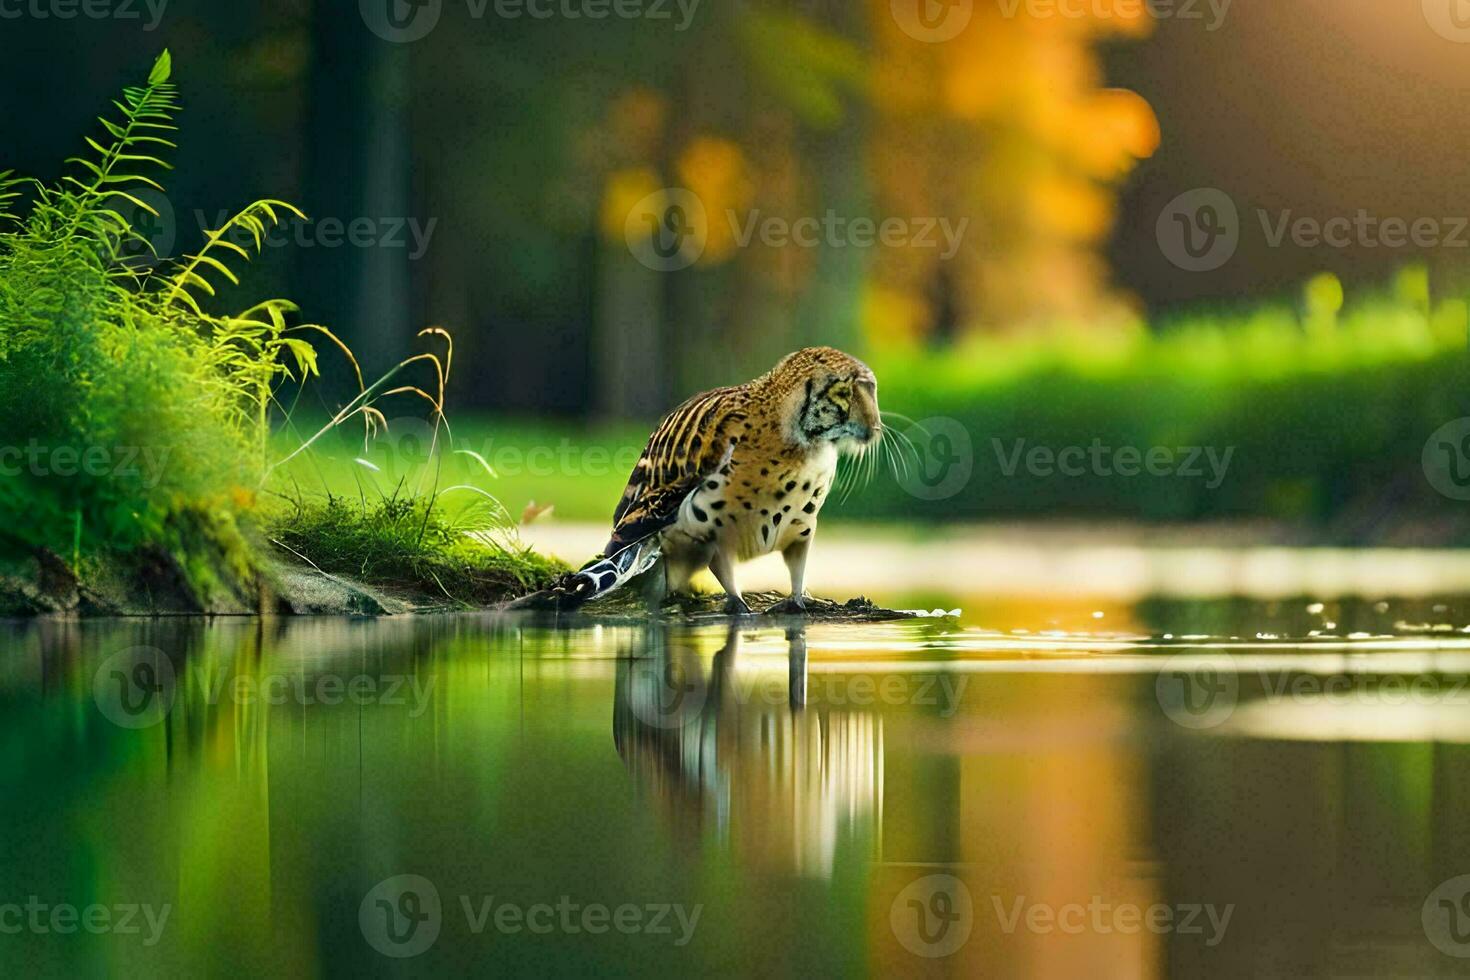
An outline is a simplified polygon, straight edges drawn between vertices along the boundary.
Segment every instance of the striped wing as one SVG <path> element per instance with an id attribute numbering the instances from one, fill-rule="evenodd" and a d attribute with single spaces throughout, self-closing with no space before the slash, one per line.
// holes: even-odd
<path id="1" fill-rule="evenodd" d="M 675 519 L 682 501 L 702 480 L 727 462 L 735 440 L 742 433 L 747 415 L 745 403 L 746 386 L 715 389 L 693 397 L 670 413 L 654 432 L 635 466 L 614 514 L 613 534 L 603 554 L 608 555 L 667 526 Z"/>

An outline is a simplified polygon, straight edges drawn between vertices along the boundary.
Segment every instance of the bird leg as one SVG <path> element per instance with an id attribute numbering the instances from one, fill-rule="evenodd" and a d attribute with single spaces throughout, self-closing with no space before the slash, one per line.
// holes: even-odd
<path id="1" fill-rule="evenodd" d="M 799 613 L 805 611 L 804 592 L 804 582 L 805 568 L 810 549 L 811 537 L 806 537 L 788 546 L 782 553 L 789 572 L 791 584 L 791 593 L 788 598 L 768 609 L 767 613 Z"/>
<path id="2" fill-rule="evenodd" d="M 709 563 L 710 570 L 727 594 L 726 612 L 737 615 L 749 614 L 751 610 L 744 600 L 736 584 L 733 562 L 725 551 L 717 549 Z"/>

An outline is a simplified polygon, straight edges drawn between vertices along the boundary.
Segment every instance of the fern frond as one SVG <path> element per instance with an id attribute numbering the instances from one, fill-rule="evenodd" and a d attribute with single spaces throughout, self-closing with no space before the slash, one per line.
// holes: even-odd
<path id="1" fill-rule="evenodd" d="M 14 170 L 2 170 L 0 174 L 0 220 L 19 221 L 19 216 L 7 210 L 20 196 L 21 192 L 18 188 L 27 183 L 34 183 L 32 179 L 14 176 Z"/>
<path id="2" fill-rule="evenodd" d="M 235 284 L 239 281 L 226 264 L 210 253 L 216 249 L 229 249 L 248 260 L 252 257 L 249 251 L 226 237 L 239 228 L 250 234 L 257 254 L 264 248 L 264 235 L 270 225 L 281 224 L 277 209 L 288 212 L 305 221 L 306 215 L 290 203 L 269 199 L 264 199 L 252 203 L 217 229 L 207 231 L 204 246 L 198 253 L 187 257 L 183 267 L 167 281 L 165 304 L 185 302 L 191 286 L 213 296 L 216 292 L 201 273 L 204 268 L 214 269 Z M 190 306 L 198 307 L 191 301 Z"/>
<path id="3" fill-rule="evenodd" d="M 173 128 L 172 119 L 179 109 L 175 87 L 169 81 L 171 70 L 171 55 L 166 49 L 155 62 L 146 87 L 129 87 L 124 90 L 124 101 L 113 103 L 123 115 L 120 123 L 104 118 L 100 120 L 114 142 L 108 147 L 89 137 L 85 140 L 98 159 L 73 158 L 67 162 L 78 162 L 94 176 L 90 184 L 72 180 L 84 191 L 79 203 L 84 212 L 102 198 L 108 184 L 141 178 L 127 169 L 118 171 L 119 164 L 147 164 L 171 170 L 169 163 L 154 155 L 140 151 L 145 143 L 161 144 L 173 148 L 172 142 L 137 131 L 142 129 Z"/>

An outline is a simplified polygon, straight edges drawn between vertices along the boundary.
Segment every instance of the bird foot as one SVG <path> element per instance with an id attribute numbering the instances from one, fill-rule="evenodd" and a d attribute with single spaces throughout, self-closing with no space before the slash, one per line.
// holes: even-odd
<path id="1" fill-rule="evenodd" d="M 804 598 L 792 595 L 765 610 L 765 615 L 804 615 L 806 611 L 806 606 Z"/>
<path id="2" fill-rule="evenodd" d="M 725 604 L 724 610 L 727 615 L 739 616 L 750 615 L 752 611 L 749 606 L 741 596 L 737 595 L 728 595 Z"/>

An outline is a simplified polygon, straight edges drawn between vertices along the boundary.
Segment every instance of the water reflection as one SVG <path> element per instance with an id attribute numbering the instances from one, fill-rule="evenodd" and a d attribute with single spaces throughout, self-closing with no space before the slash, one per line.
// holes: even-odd
<path id="1" fill-rule="evenodd" d="M 385 973 L 393 969 L 363 933 L 357 912 L 365 896 L 397 876 L 414 875 L 436 888 L 444 920 L 431 949 L 403 964 L 412 972 L 495 970 L 606 973 L 721 971 L 967 975 L 1212 976 L 1355 974 L 1465 975 L 1470 953 L 1469 747 L 1465 726 L 1470 640 L 1458 635 L 1223 642 L 989 633 L 933 623 L 795 630 L 593 625 L 561 630 L 494 616 L 402 620 L 44 622 L 6 628 L 0 672 L 0 818 L 9 845 L 0 861 L 0 907 L 35 895 L 45 902 L 169 904 L 173 911 L 154 946 L 111 935 L 0 935 L 0 973 L 209 972 Z M 497 902 L 672 903 L 705 911 L 683 947 L 653 936 L 503 934 L 462 913 L 492 895 Z"/>
<path id="2" fill-rule="evenodd" d="M 786 630 L 787 668 L 784 686 L 770 673 L 738 672 L 742 632 L 732 623 L 719 650 L 707 661 L 679 630 L 654 626 L 617 662 L 612 727 L 617 751 L 643 796 L 657 808 L 665 826 L 687 846 L 711 839 L 716 846 L 733 848 L 741 860 L 760 868 L 830 879 L 840 839 L 872 839 L 881 814 L 883 782 L 882 718 L 872 713 L 826 708 L 806 710 L 807 662 L 805 627 Z"/>

